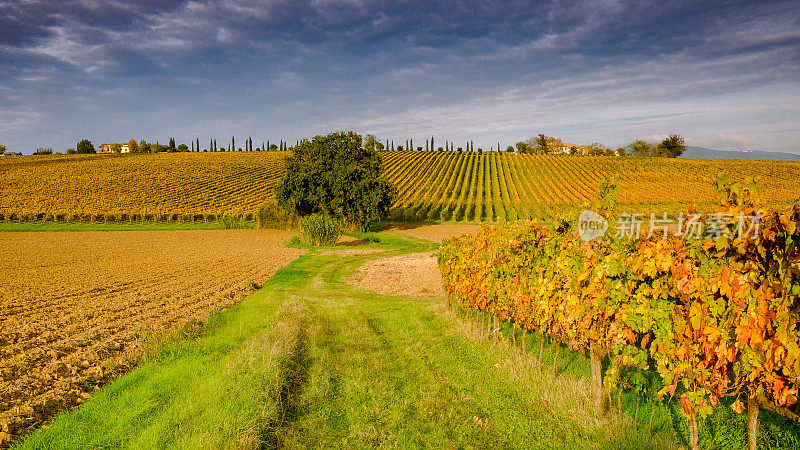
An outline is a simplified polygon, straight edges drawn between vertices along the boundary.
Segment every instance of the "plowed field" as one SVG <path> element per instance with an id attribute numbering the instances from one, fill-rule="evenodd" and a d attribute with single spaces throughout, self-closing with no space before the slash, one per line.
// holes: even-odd
<path id="1" fill-rule="evenodd" d="M 281 246 L 291 236 L 291 232 L 252 230 L 221 230 L 214 231 L 71 232 L 53 233 L 0 233 L 0 448 L 12 437 L 37 426 L 59 410 L 80 404 L 103 381 L 134 364 L 148 343 L 172 330 L 189 330 L 206 319 L 211 311 L 229 306 L 242 298 L 252 289 L 251 282 L 261 284 L 277 270 L 306 251 Z"/>

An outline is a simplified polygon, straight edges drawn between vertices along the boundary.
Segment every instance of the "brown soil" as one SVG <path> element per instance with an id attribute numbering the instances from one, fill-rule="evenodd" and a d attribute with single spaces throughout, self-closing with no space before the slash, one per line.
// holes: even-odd
<path id="1" fill-rule="evenodd" d="M 355 285 L 387 295 L 417 295 L 443 297 L 444 293 L 441 277 L 436 260 L 432 252 L 425 252 L 380 258 L 368 261 L 359 268 L 351 281 Z"/>
<path id="2" fill-rule="evenodd" d="M 292 236 L 292 232 L 259 230 L 218 230 L 214 231 L 148 231 L 116 232 L 0 233 L 0 247 L 4 250 L 0 263 L 0 447 L 27 428 L 42 423 L 59 410 L 81 404 L 96 387 L 135 364 L 148 342 L 136 336 L 165 334 L 172 329 L 197 327 L 212 311 L 224 308 L 240 300 L 250 292 L 249 283 L 263 283 L 277 270 L 306 251 L 282 246 Z"/>
<path id="3" fill-rule="evenodd" d="M 443 224 L 441 225 L 426 225 L 416 226 L 398 225 L 391 228 L 392 229 L 416 238 L 428 240 L 434 242 L 440 242 L 446 238 L 450 238 L 462 235 L 476 232 L 480 227 L 480 225 L 474 224 Z"/>

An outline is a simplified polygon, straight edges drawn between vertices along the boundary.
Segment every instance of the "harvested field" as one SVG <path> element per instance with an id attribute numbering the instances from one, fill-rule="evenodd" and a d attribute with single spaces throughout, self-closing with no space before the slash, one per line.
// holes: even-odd
<path id="1" fill-rule="evenodd" d="M 0 448 L 12 437 L 41 424 L 56 412 L 82 403 L 97 386 L 137 361 L 149 339 L 168 334 L 170 330 L 196 328 L 213 310 L 225 308 L 241 299 L 252 290 L 250 282 L 261 284 L 277 270 L 306 251 L 282 246 L 291 236 L 292 232 L 257 230 L 219 230 L 215 231 L 176 231 L 0 233 L 0 248 L 4 257 L 0 261 Z"/>
<path id="2" fill-rule="evenodd" d="M 440 242 L 445 239 L 476 232 L 480 227 L 480 225 L 474 224 L 453 224 L 431 225 L 411 226 L 402 224 L 392 227 L 392 229 L 416 238 L 428 240 L 434 242 Z"/>
<path id="3" fill-rule="evenodd" d="M 406 254 L 369 260 L 357 269 L 355 276 L 351 280 L 352 284 L 387 295 L 418 295 L 444 297 L 444 292 L 440 272 L 438 268 L 436 259 L 431 252 Z"/>

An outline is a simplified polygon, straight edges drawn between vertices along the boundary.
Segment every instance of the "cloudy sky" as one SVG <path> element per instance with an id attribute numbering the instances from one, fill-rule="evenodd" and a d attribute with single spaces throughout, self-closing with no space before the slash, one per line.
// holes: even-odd
<path id="1" fill-rule="evenodd" d="M 186 142 L 197 137 L 205 146 L 212 136 L 221 142 L 252 136 L 257 143 L 306 137 L 349 128 L 399 142 L 411 137 L 417 144 L 434 134 L 438 142 L 474 140 L 476 148 L 510 144 L 542 132 L 579 144 L 598 142 L 617 147 L 637 138 L 655 140 L 672 133 L 682 134 L 689 144 L 725 150 L 753 149 L 800 153 L 800 3 L 796 1 L 684 1 L 678 2 L 554 1 L 310 0 L 140 1 L 0 0 L 0 142 L 11 150 L 29 153 L 41 146 L 63 151 L 85 136 L 96 144 L 137 139 Z"/>

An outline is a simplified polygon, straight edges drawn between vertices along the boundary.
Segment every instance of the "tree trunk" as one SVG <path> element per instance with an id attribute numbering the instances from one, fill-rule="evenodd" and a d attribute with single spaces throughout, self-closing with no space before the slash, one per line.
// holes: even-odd
<path id="1" fill-rule="evenodd" d="M 606 404 L 602 390 L 602 366 L 600 354 L 595 349 L 595 344 L 591 344 L 590 349 L 591 394 L 593 402 L 593 406 L 596 416 L 602 416 L 606 411 Z"/>
<path id="2" fill-rule="evenodd" d="M 691 450 L 699 450 L 698 440 L 699 441 L 697 425 L 696 416 L 696 412 L 692 411 L 689 418 L 689 445 Z"/>
<path id="3" fill-rule="evenodd" d="M 748 449 L 753 450 L 757 450 L 758 430 L 759 402 L 755 397 L 748 399 Z"/>
<path id="4" fill-rule="evenodd" d="M 617 404 L 618 412 L 622 414 L 621 399 L 622 395 L 622 391 L 621 387 L 618 387 L 617 394 Z"/>

